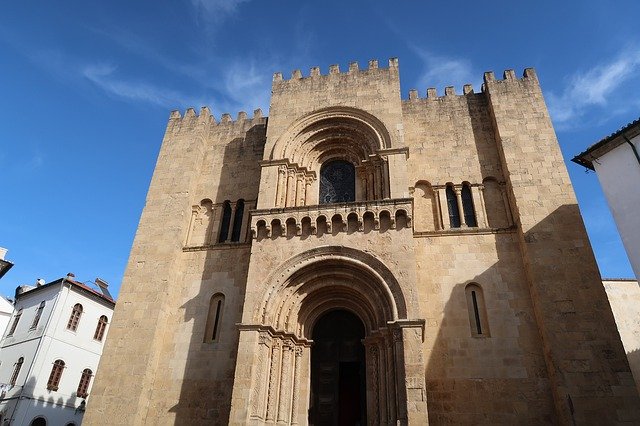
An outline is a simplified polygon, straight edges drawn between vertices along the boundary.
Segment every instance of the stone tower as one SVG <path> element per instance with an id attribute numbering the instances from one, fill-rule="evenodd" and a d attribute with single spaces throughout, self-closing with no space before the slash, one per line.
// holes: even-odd
<path id="1" fill-rule="evenodd" d="M 363 71 L 353 62 L 346 73 L 331 65 L 327 76 L 314 67 L 307 78 L 295 70 L 289 80 L 274 74 L 269 120 L 257 109 L 251 119 L 242 111 L 234 121 L 225 113 L 218 122 L 206 108 L 171 115 L 131 253 L 104 353 L 84 421 L 93 424 L 197 424 L 390 424 L 605 424 L 640 421 L 639 400 L 536 76 L 529 68 L 520 79 L 509 69 L 500 81 L 487 72 L 479 94 L 466 84 L 460 96 L 449 86 L 442 97 L 430 88 L 425 99 L 412 90 L 407 100 L 401 98 L 397 59 L 391 59 L 385 69 L 372 60 Z"/>

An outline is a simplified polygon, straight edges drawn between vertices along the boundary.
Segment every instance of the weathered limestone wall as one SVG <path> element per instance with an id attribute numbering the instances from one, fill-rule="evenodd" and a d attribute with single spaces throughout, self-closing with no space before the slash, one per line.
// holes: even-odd
<path id="1" fill-rule="evenodd" d="M 90 407 L 84 421 L 88 424 L 103 424 L 106 417 L 114 424 L 227 424 L 238 335 L 235 325 L 240 319 L 250 248 L 245 238 L 247 228 L 245 224 L 240 242 L 223 244 L 213 247 L 218 237 L 222 201 L 243 199 L 247 202 L 243 221 L 248 222 L 248 212 L 255 204 L 259 179 L 259 165 L 265 140 L 266 122 L 258 110 L 252 119 L 241 113 L 235 122 L 226 114 L 218 124 L 205 107 L 198 117 L 190 108 L 182 119 L 178 113 L 173 113 L 169 122 L 121 289 L 118 308 L 113 320 L 99 371 L 108 375 L 102 379 L 99 372 L 93 388 Z M 205 323 L 210 299 L 214 293 L 223 293 L 225 297 L 218 342 L 203 343 Z M 189 235 L 194 227 L 194 209 L 204 199 L 211 200 L 213 207 L 200 221 L 202 239 L 196 244 L 189 244 Z"/>
<path id="2" fill-rule="evenodd" d="M 473 423 L 479 420 L 489 423 L 547 423 L 553 418 L 553 406 L 541 346 L 525 276 L 520 249 L 513 228 L 499 230 L 488 221 L 480 225 L 483 231 L 463 228 L 449 230 L 449 234 L 415 235 L 417 289 L 427 324 L 425 346 L 429 417 L 431 423 Z M 403 105 L 405 140 L 410 149 L 408 185 L 419 187 L 421 182 L 428 182 L 436 191 L 448 182 L 456 184 L 466 181 L 481 185 L 488 177 L 502 183 L 503 179 L 488 102 L 485 93 L 474 94 L 467 85 L 464 95 L 454 95 L 452 88 L 447 88 L 445 96 L 437 97 L 434 90 L 429 90 L 428 97 L 419 99 L 413 91 Z M 472 335 L 464 286 L 473 282 L 483 289 L 490 337 L 477 337 Z M 429 216 L 430 220 L 423 230 L 433 231 L 432 203 L 422 203 L 425 194 L 415 189 L 413 223 L 419 225 L 421 217 Z M 490 200 L 483 195 L 483 187 L 473 187 L 478 216 L 482 216 L 482 203 L 491 217 L 495 210 L 506 210 L 502 198 Z M 436 196 L 436 210 L 441 216 L 441 229 L 449 228 L 446 203 Z"/>
<path id="3" fill-rule="evenodd" d="M 535 73 L 529 68 L 522 79 L 517 79 L 513 71 L 505 71 L 505 80 L 497 81 L 492 73 L 485 74 L 485 85 L 490 104 L 511 207 L 517 222 L 519 239 L 536 320 L 539 328 L 558 419 L 563 424 L 609 424 L 625 421 L 640 422 L 640 402 L 620 340 L 579 211 L 575 197 Z"/>

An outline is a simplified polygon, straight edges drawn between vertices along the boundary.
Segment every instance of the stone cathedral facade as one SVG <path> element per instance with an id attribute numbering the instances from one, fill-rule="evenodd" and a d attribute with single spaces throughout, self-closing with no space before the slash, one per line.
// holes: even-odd
<path id="1" fill-rule="evenodd" d="M 306 78 L 297 70 L 289 80 L 275 73 L 269 115 L 240 113 L 235 121 L 225 113 L 218 122 L 207 109 L 171 114 L 130 257 L 108 339 L 84 420 L 88 424 L 234 424 L 392 425 L 401 424 L 609 424 L 640 421 L 639 400 L 535 72 L 528 68 L 520 78 L 509 69 L 501 80 L 487 72 L 480 92 L 465 84 L 462 95 L 449 86 L 441 97 L 431 88 L 423 98 L 414 91 L 402 100 L 397 59 L 380 68 L 374 60 L 363 70 L 355 62 L 344 71 L 333 65 L 325 76 L 315 67 Z"/>

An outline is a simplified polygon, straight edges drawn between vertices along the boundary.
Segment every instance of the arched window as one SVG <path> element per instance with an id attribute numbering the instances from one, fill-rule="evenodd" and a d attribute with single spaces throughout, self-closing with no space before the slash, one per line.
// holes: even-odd
<path id="1" fill-rule="evenodd" d="M 349 162 L 341 160 L 335 160 L 324 163 L 321 168 L 320 175 L 320 195 L 319 200 L 320 204 L 338 203 L 355 201 L 355 168 L 353 164 Z"/>
<path id="2" fill-rule="evenodd" d="M 204 342 L 208 343 L 217 342 L 219 335 L 219 331 L 224 303 L 224 295 L 218 293 L 211 296 L 205 331 Z"/>
<path id="3" fill-rule="evenodd" d="M 45 306 L 45 301 L 42 301 L 40 304 L 33 321 L 31 326 L 30 329 L 34 329 L 38 327 L 37 326 L 41 317 L 43 310 Z"/>
<path id="4" fill-rule="evenodd" d="M 82 315 L 83 309 L 82 305 L 78 303 L 73 306 L 72 312 L 68 321 L 67 328 L 68 329 L 74 331 L 76 331 L 78 326 L 81 315 Z"/>
<path id="5" fill-rule="evenodd" d="M 240 236 L 243 223 L 244 207 L 244 201 L 245 200 L 241 199 L 236 202 L 234 218 L 232 233 L 231 240 L 232 242 L 236 242 L 240 241 Z"/>
<path id="6" fill-rule="evenodd" d="M 469 227 L 477 227 L 477 221 L 473 201 L 470 185 L 467 183 L 463 184 L 461 195 L 463 208 L 465 224 Z"/>
<path id="7" fill-rule="evenodd" d="M 481 288 L 477 283 L 468 284 L 465 289 L 468 311 L 471 333 L 475 337 L 489 337 L 489 327 L 483 293 Z"/>
<path id="8" fill-rule="evenodd" d="M 14 320 L 8 333 L 7 336 L 12 336 L 14 333 L 16 329 L 22 314 L 22 308 L 20 308 L 17 312 L 14 318 Z"/>
<path id="9" fill-rule="evenodd" d="M 10 380 L 10 384 L 13 386 L 16 384 L 20 371 L 24 361 L 24 357 L 20 357 L 15 365 L 13 373 Z"/>
<path id="10" fill-rule="evenodd" d="M 107 324 L 108 324 L 108 318 L 103 315 L 99 318 L 98 322 L 94 335 L 94 339 L 100 341 L 103 339 Z"/>
<path id="11" fill-rule="evenodd" d="M 226 200 L 223 204 L 223 215 L 220 230 L 218 241 L 220 243 L 227 241 L 228 237 L 232 211 L 230 201 Z"/>
<path id="12" fill-rule="evenodd" d="M 92 375 L 94 375 L 90 369 L 84 369 L 82 373 L 80 381 L 77 390 L 77 396 L 81 398 L 86 398 L 88 395 L 88 391 Z"/>
<path id="13" fill-rule="evenodd" d="M 446 188 L 446 193 L 448 212 L 449 212 L 450 226 L 452 228 L 459 228 L 461 225 L 461 221 L 459 207 L 457 197 L 454 189 L 452 185 L 448 185 Z"/>
<path id="14" fill-rule="evenodd" d="M 62 374 L 65 367 L 65 361 L 59 359 L 54 362 L 47 384 L 47 389 L 50 390 L 57 391 Z"/>
<path id="15" fill-rule="evenodd" d="M 43 417 L 40 416 L 35 418 L 31 421 L 30 426 L 46 426 L 47 424 L 46 419 Z"/>

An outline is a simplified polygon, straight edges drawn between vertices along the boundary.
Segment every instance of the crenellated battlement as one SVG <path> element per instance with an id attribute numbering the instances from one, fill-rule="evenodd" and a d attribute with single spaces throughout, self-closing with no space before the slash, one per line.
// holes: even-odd
<path id="1" fill-rule="evenodd" d="M 425 97 L 420 97 L 417 89 L 410 89 L 409 94 L 407 101 L 416 101 L 420 99 L 435 100 L 443 100 L 458 97 L 462 97 L 477 94 L 474 89 L 472 84 L 464 84 L 462 88 L 462 94 L 457 94 L 454 86 L 446 86 L 444 90 L 444 95 L 440 96 L 436 88 L 428 88 Z M 538 82 L 534 68 L 526 68 L 523 73 L 523 78 L 517 79 L 514 69 L 508 69 L 503 72 L 503 80 L 496 80 L 494 72 L 490 71 L 484 73 L 483 82 L 484 82 L 481 88 L 481 93 L 485 92 L 485 85 L 488 83 L 497 83 L 517 81 L 531 81 Z"/>
<path id="2" fill-rule="evenodd" d="M 334 64 L 329 66 L 328 74 L 322 74 L 320 68 L 316 66 L 310 68 L 309 76 L 304 76 L 301 70 L 297 69 L 292 71 L 290 79 L 285 79 L 280 71 L 273 74 L 273 85 L 301 80 L 329 78 L 337 76 L 354 76 L 358 74 L 364 74 L 374 72 L 378 70 L 382 71 L 397 70 L 398 68 L 398 58 L 390 58 L 388 61 L 388 68 L 379 68 L 378 60 L 373 59 L 368 62 L 368 67 L 364 69 L 360 69 L 358 62 L 350 62 L 346 72 L 341 72 L 338 64 Z"/>
<path id="3" fill-rule="evenodd" d="M 492 71 L 485 72 L 483 78 L 484 84 L 491 83 L 498 83 L 516 81 L 527 81 L 538 82 L 537 74 L 533 68 L 525 68 L 522 77 L 518 79 L 513 69 L 508 69 L 503 72 L 503 80 L 496 80 L 494 72 Z"/>
<path id="4" fill-rule="evenodd" d="M 262 111 L 260 108 L 254 110 L 253 115 L 250 119 L 245 111 L 238 112 L 235 121 L 232 117 L 230 113 L 222 113 L 219 123 L 216 119 L 208 107 L 205 106 L 200 108 L 200 114 L 197 114 L 195 108 L 188 108 L 183 117 L 180 112 L 181 111 L 175 110 L 170 113 L 170 121 L 183 122 L 197 121 L 203 123 L 209 123 L 215 125 L 224 125 L 243 124 L 247 122 L 257 123 L 264 119 Z"/>

